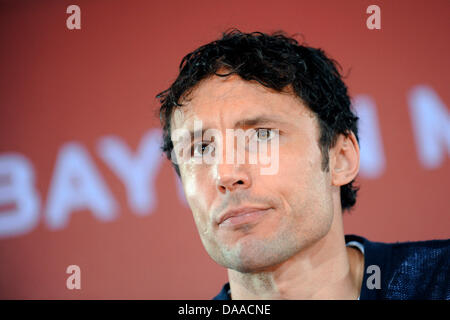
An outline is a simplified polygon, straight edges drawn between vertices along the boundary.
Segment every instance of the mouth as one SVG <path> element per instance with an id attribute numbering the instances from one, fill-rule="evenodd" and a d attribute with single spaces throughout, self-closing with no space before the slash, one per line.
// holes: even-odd
<path id="1" fill-rule="evenodd" d="M 232 227 L 245 224 L 254 223 L 265 215 L 272 208 L 242 207 L 237 209 L 226 211 L 219 219 L 218 223 L 219 227 Z"/>

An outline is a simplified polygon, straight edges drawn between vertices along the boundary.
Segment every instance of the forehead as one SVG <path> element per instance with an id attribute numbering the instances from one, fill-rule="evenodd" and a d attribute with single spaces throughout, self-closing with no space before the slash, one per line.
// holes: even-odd
<path id="1" fill-rule="evenodd" d="M 315 118 L 313 112 L 307 108 L 301 100 L 295 95 L 293 91 L 289 88 L 281 92 L 265 87 L 255 81 L 246 81 L 236 75 L 232 75 L 225 77 L 213 76 L 200 82 L 185 99 L 180 102 L 184 105 L 175 111 L 171 120 L 173 128 L 186 127 L 192 126 L 194 121 L 198 120 L 216 127 L 223 126 L 229 127 L 234 123 L 246 118 L 259 117 L 278 119 L 283 119 L 289 122 L 293 122 L 298 121 L 302 118 Z"/>

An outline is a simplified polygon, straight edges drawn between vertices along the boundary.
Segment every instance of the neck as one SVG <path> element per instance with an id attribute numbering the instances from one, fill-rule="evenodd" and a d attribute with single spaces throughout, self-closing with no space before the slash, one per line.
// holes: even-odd
<path id="1" fill-rule="evenodd" d="M 363 255 L 357 249 L 346 247 L 343 229 L 342 214 L 336 214 L 330 231 L 321 239 L 280 264 L 256 273 L 243 273 L 229 269 L 228 273 L 231 290 L 232 299 L 268 299 L 272 300 L 281 299 L 355 299 L 359 297 L 363 274 L 364 262 Z"/>

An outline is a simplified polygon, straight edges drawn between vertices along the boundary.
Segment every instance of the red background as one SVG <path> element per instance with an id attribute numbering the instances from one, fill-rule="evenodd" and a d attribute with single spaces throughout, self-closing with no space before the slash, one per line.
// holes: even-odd
<path id="1" fill-rule="evenodd" d="M 17 152 L 28 158 L 33 165 L 37 190 L 41 201 L 39 224 L 28 233 L 0 239 L 0 298 L 63 299 L 209 299 L 216 294 L 227 279 L 226 271 L 211 260 L 202 246 L 190 212 L 176 196 L 176 179 L 169 163 L 164 160 L 156 179 L 157 206 L 151 214 L 140 217 L 129 209 L 125 186 L 98 156 L 97 143 L 100 137 L 112 134 L 122 137 L 132 149 L 137 147 L 141 138 L 149 129 L 158 127 L 156 94 L 169 86 L 176 76 L 178 64 L 184 55 L 201 45 L 219 37 L 224 30 L 235 27 L 247 32 L 285 30 L 288 34 L 301 33 L 309 45 L 323 48 L 350 73 L 346 81 L 352 96 L 362 93 L 371 96 L 376 103 L 386 163 L 384 171 L 377 179 L 358 179 L 361 188 L 355 210 L 345 216 L 345 230 L 380 242 L 449 238 L 449 206 L 450 168 L 447 154 L 443 164 L 432 170 L 425 169 L 419 161 L 406 96 L 413 86 L 423 84 L 430 86 L 448 106 L 450 99 L 448 88 L 450 70 L 448 33 L 450 29 L 450 4 L 447 0 L 439 1 L 241 1 L 63 1 L 54 1 L 1 1 L 0 6 L 0 153 Z M 119 216 L 111 222 L 101 222 L 87 210 L 72 213 L 68 226 L 60 230 L 50 230 L 44 222 L 44 207 L 59 150 L 62 144 L 72 141 L 83 143 L 119 206 Z M 81 267 L 82 290 L 66 289 L 66 267 L 72 263 Z M 368 30 L 366 7 L 375 3 L 381 7 L 381 30 Z M 81 9 L 81 30 L 68 30 L 66 7 L 76 3 Z"/>

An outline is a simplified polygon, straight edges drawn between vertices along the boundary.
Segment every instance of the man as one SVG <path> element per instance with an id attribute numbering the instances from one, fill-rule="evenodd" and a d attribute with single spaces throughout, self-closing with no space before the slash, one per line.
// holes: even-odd
<path id="1" fill-rule="evenodd" d="M 353 185 L 359 170 L 358 119 L 351 110 L 347 89 L 335 64 L 321 50 L 299 45 L 297 41 L 282 34 L 244 33 L 234 30 L 223 34 L 222 38 L 203 46 L 183 58 L 178 77 L 171 87 L 158 95 L 162 104 L 160 112 L 164 138 L 163 150 L 172 161 L 181 181 L 204 247 L 215 261 L 228 269 L 229 281 L 215 299 L 415 299 L 450 299 L 449 241 L 438 240 L 423 242 L 396 244 L 375 243 L 361 237 L 344 235 L 342 213 L 355 205 L 358 188 Z M 234 158 L 248 159 L 264 146 L 268 150 L 267 162 L 238 161 Z M 264 175 L 261 170 L 270 166 L 275 169 Z M 243 140 L 235 145 L 240 132 L 245 132 Z M 248 147 L 252 142 L 256 148 Z"/>

